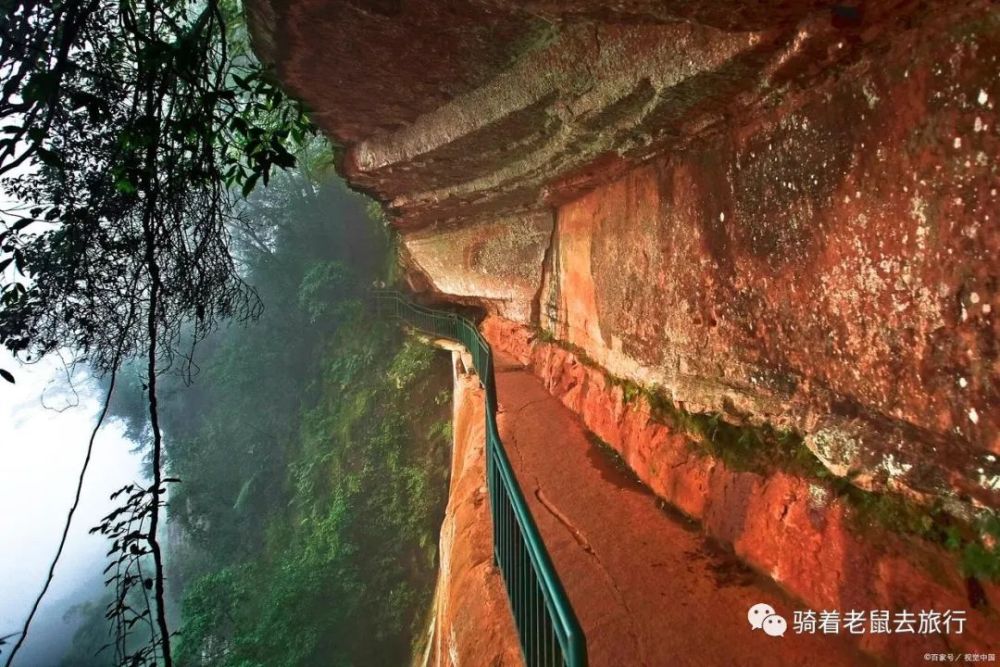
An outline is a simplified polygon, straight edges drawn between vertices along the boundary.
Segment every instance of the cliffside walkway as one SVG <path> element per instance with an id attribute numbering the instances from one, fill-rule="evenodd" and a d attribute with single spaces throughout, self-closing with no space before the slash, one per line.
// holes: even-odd
<path id="1" fill-rule="evenodd" d="M 841 636 L 791 632 L 795 603 L 768 579 L 755 574 L 701 536 L 696 526 L 667 511 L 657 499 L 589 435 L 577 416 L 547 391 L 539 379 L 513 359 L 493 351 L 473 323 L 455 314 L 419 306 L 394 291 L 379 291 L 375 295 L 380 312 L 394 316 L 423 331 L 461 342 L 467 349 L 484 390 L 486 480 L 489 493 L 493 559 L 500 572 L 525 661 L 529 666 L 550 665 L 617 667 L 818 665 L 828 667 L 865 665 L 868 661 Z M 787 620 L 789 630 L 780 638 L 750 627 L 746 612 L 759 602 L 769 605 Z"/>
<path id="2" fill-rule="evenodd" d="M 585 637 L 531 513 L 498 432 L 496 419 L 498 399 L 495 385 L 494 356 L 489 344 L 474 323 L 452 312 L 433 309 L 414 303 L 395 290 L 376 290 L 372 296 L 380 314 L 393 316 L 425 332 L 457 341 L 464 346 L 483 389 L 484 399 L 484 436 L 485 479 L 489 497 L 493 562 L 500 571 L 525 661 L 532 667 L 586 667 L 588 663 Z"/>
<path id="3" fill-rule="evenodd" d="M 726 666 L 777 665 L 854 666 L 868 664 L 841 636 L 795 634 L 792 630 L 792 611 L 801 608 L 770 581 L 749 571 L 731 556 L 706 541 L 695 526 L 672 514 L 590 437 L 577 416 L 547 392 L 540 379 L 511 359 L 495 353 L 495 379 L 499 401 L 498 429 L 534 518 L 584 631 L 591 666 L 607 667 Z M 788 620 L 788 630 L 783 637 L 772 637 L 749 627 L 746 611 L 757 602 L 769 604 Z"/>

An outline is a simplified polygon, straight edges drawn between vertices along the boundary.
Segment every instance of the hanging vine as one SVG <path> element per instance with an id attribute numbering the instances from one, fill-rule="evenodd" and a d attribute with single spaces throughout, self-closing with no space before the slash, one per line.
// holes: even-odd
<path id="1" fill-rule="evenodd" d="M 169 479 L 163 478 L 164 454 L 157 395 L 157 377 L 166 371 L 186 371 L 195 347 L 220 321 L 254 317 L 260 308 L 254 292 L 244 284 L 229 246 L 232 232 L 241 224 L 236 200 L 270 178 L 272 168 L 294 166 L 293 152 L 313 131 L 301 105 L 285 97 L 250 55 L 240 30 L 240 6 L 220 0 L 89 0 L 0 0 L 5 11 L 0 22 L 0 175 L 6 195 L 21 203 L 3 211 L 0 232 L 0 343 L 28 360 L 58 350 L 69 350 L 99 373 L 115 375 L 126 360 L 143 358 L 150 433 L 150 483 L 125 487 L 115 498 L 124 503 L 95 529 L 111 539 L 114 600 L 108 612 L 115 629 L 114 645 L 118 665 L 173 664 L 166 616 L 163 556 L 158 537 Z M 40 591 L 8 656 L 9 666 L 28 637 L 34 615 L 58 564 L 61 545 Z M 150 636 L 140 649 L 129 648 L 128 634 L 143 627 Z M 77 506 L 75 501 L 65 521 L 63 544 Z M 16 379 L 9 370 L 0 369 L 5 380 Z M 86 463 L 80 475 L 77 498 L 86 473 Z"/>

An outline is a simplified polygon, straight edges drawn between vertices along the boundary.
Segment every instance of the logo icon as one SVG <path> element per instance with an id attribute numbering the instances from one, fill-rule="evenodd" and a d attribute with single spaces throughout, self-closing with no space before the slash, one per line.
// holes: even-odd
<path id="1" fill-rule="evenodd" d="M 787 629 L 787 623 L 786 619 L 775 612 L 774 608 L 767 604 L 763 603 L 757 603 L 749 608 L 747 614 L 747 618 L 753 630 L 762 629 L 764 633 L 772 637 L 779 637 L 784 635 Z"/>

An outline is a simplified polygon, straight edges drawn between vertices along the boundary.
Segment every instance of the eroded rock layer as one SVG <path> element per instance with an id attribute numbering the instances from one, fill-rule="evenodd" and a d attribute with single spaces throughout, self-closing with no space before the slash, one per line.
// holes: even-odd
<path id="1" fill-rule="evenodd" d="M 422 648 L 414 657 L 413 667 L 437 667 L 464 665 L 491 665 L 495 667 L 513 667 L 522 663 L 516 629 L 511 616 L 501 575 L 493 563 L 489 503 L 485 483 L 485 418 L 484 395 L 476 376 L 466 372 L 461 350 L 453 353 L 454 380 L 453 393 L 453 445 L 449 499 L 440 533 L 440 567 L 428 635 L 417 644 Z"/>
<path id="2" fill-rule="evenodd" d="M 860 61 L 744 122 L 714 133 L 559 208 L 551 264 L 541 302 L 543 326 L 584 349 L 612 372 L 660 386 L 691 409 L 763 418 L 805 431 L 814 450 L 837 474 L 857 473 L 865 484 L 899 483 L 929 494 L 947 488 L 984 504 L 996 505 L 1000 486 L 997 375 L 997 274 L 1000 135 L 994 106 L 1000 95 L 1000 15 L 988 12 L 950 24 L 935 24 L 935 39 L 919 29 L 892 36 L 876 61 Z"/>
<path id="3" fill-rule="evenodd" d="M 1000 606 L 1000 585 L 965 577 L 960 566 L 960 554 L 922 536 L 900 531 L 897 505 L 873 506 L 859 511 L 856 498 L 842 494 L 829 478 L 810 476 L 802 467 L 750 469 L 739 459 L 726 460 L 706 454 L 701 443 L 677 424 L 666 424 L 650 396 L 637 396 L 579 351 L 569 350 L 559 343 L 543 341 L 521 325 L 492 316 L 481 327 L 495 350 L 517 359 L 541 379 L 547 391 L 580 417 L 588 430 L 622 457 L 625 463 L 649 489 L 688 516 L 697 519 L 706 534 L 731 547 L 739 557 L 780 584 L 809 607 L 817 609 L 967 609 L 967 624 L 960 635 L 861 634 L 853 638 L 866 650 L 903 666 L 919 662 L 925 652 L 971 651 L 1000 642 L 1000 625 L 996 621 L 996 611 Z M 777 664 L 796 664 L 772 655 Z"/>
<path id="4" fill-rule="evenodd" d="M 1000 506 L 1000 326 L 997 322 L 1000 237 L 1000 7 L 986 0 L 800 2 L 531 0 L 348 0 L 249 0 L 248 13 L 259 53 L 312 108 L 318 123 L 341 145 L 339 169 L 353 185 L 381 199 L 401 237 L 401 253 L 409 284 L 429 297 L 479 308 L 508 322 L 504 335 L 559 345 L 603 372 L 660 396 L 685 413 L 796 434 L 836 479 L 867 491 L 889 492 L 969 522 L 977 512 Z M 739 532 L 712 525 L 710 474 L 695 468 L 660 479 L 676 451 L 618 447 L 652 488 L 697 517 L 780 580 L 789 571 L 739 544 Z M 838 505 L 805 505 L 800 497 L 801 522 L 821 514 L 838 526 Z M 835 571 L 802 595 L 836 602 L 824 587 L 840 587 L 845 578 Z M 878 587 L 901 588 L 900 580 L 879 574 Z M 952 563 L 948 596 L 961 587 Z M 560 374 L 533 361 L 540 374 Z"/>
<path id="5" fill-rule="evenodd" d="M 344 147 L 342 169 L 352 183 L 385 201 L 399 230 L 412 285 L 543 328 L 581 348 L 618 375 L 659 386 L 692 411 L 721 411 L 731 420 L 765 421 L 800 430 L 829 469 L 871 488 L 892 485 L 926 495 L 950 491 L 969 502 L 995 505 L 1000 484 L 996 339 L 998 136 L 1000 12 L 989 2 L 785 3 L 645 3 L 539 2 L 535 3 L 384 1 L 270 3 L 260 0 L 248 8 L 259 51 L 315 110 L 316 119 Z"/>

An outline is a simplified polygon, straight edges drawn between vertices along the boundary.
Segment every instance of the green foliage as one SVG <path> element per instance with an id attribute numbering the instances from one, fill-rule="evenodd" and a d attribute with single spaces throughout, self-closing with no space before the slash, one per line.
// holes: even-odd
<path id="1" fill-rule="evenodd" d="M 538 328 L 535 333 L 538 340 L 544 343 L 556 343 L 558 340 L 552 332 L 546 329 Z"/>
<path id="2" fill-rule="evenodd" d="M 256 315 L 257 304 L 239 279 L 230 251 L 231 226 L 237 223 L 234 192 L 250 193 L 258 182 L 268 183 L 275 169 L 295 166 L 295 153 L 314 132 L 301 105 L 285 96 L 248 51 L 239 4 L 229 1 L 155 3 L 143 0 L 40 3 L 15 0 L 6 4 L 6 18 L 0 25 L 0 78 L 7 82 L 0 94 L 0 172 L 5 192 L 23 208 L 3 212 L 0 234 L 0 272 L 0 341 L 12 351 L 35 356 L 66 347 L 101 371 L 110 371 L 155 343 L 171 358 L 183 358 L 180 329 L 194 320 L 188 338 L 198 340 L 219 321 Z M 151 307 L 156 331 L 149 331 L 144 313 Z"/>
<path id="3" fill-rule="evenodd" d="M 407 340 L 400 351 L 396 356 L 388 370 L 388 376 L 395 386 L 402 388 L 413 383 L 428 370 L 431 356 L 430 348 L 413 340 Z"/>
<path id="4" fill-rule="evenodd" d="M 366 218 L 366 201 L 335 180 L 319 184 L 297 171 L 277 175 L 267 189 L 247 201 L 245 235 L 237 236 L 234 251 L 265 309 L 253 326 L 231 324 L 202 341 L 197 375 L 173 374 L 160 377 L 163 430 L 168 434 L 167 469 L 182 482 L 172 487 L 168 511 L 173 529 L 184 538 L 169 545 L 171 590 L 183 596 L 177 663 L 189 665 L 379 665 L 407 663 L 412 639 L 429 606 L 436 569 L 436 538 L 446 495 L 450 431 L 450 367 L 443 355 L 402 335 L 398 328 L 372 317 L 365 291 L 380 276 L 388 253 L 385 231 Z M 112 405 L 112 413 L 140 438 L 147 432 L 142 372 L 128 368 Z"/>
<path id="5" fill-rule="evenodd" d="M 322 262 L 314 265 L 305 275 L 300 286 L 298 295 L 300 307 L 308 313 L 310 323 L 317 323 L 336 315 L 333 310 L 344 306 L 341 300 L 344 287 L 352 282 L 350 271 L 342 262 Z"/>
<path id="6" fill-rule="evenodd" d="M 388 225 L 388 221 L 381 205 L 375 201 L 371 201 L 367 207 L 366 211 L 370 219 L 384 226 Z"/>
<path id="7" fill-rule="evenodd" d="M 861 529 L 873 527 L 939 544 L 957 552 L 966 576 L 1000 581 L 1000 523 L 992 512 L 974 524 L 961 520 L 945 510 L 940 501 L 926 507 L 892 492 L 871 493 L 855 486 L 851 477 L 839 477 L 831 473 L 805 445 L 801 436 L 791 431 L 776 429 L 768 424 L 760 426 L 734 425 L 727 422 L 717 413 L 692 413 L 685 411 L 657 392 L 639 388 L 627 395 L 642 396 L 649 402 L 655 418 L 689 435 L 696 451 L 723 461 L 729 469 L 767 475 L 779 470 L 800 476 L 823 485 L 847 502 L 853 522 Z"/>
<path id="8" fill-rule="evenodd" d="M 288 458 L 289 501 L 284 510 L 270 517 L 264 548 L 256 558 L 199 578 L 184 600 L 184 636 L 179 655 L 188 664 L 237 665 L 402 664 L 409 659 L 410 642 L 429 602 L 434 572 L 426 557 L 427 538 L 439 523 L 445 488 L 447 438 L 428 424 L 441 422 L 448 408 L 437 403 L 438 388 L 448 380 L 447 364 L 430 349 L 412 340 L 401 340 L 397 330 L 360 309 L 329 340 L 321 361 L 320 396 L 314 405 L 301 411 L 299 432 Z"/>
<path id="9" fill-rule="evenodd" d="M 966 576 L 989 581 L 1000 581 L 1000 519 L 994 511 L 983 508 L 973 520 L 962 519 L 947 511 L 940 499 L 927 507 L 897 494 L 869 492 L 856 487 L 847 480 L 836 478 L 829 481 L 836 494 L 846 500 L 850 509 L 850 520 L 860 529 L 877 528 L 916 538 L 940 545 L 956 553 L 962 570 Z"/>
<path id="10" fill-rule="evenodd" d="M 852 510 L 851 518 L 858 527 L 865 528 L 870 527 L 889 528 L 898 533 L 911 535 L 942 543 L 953 537 L 957 538 L 952 521 L 939 504 L 927 508 L 921 507 L 897 495 L 868 492 L 846 482 L 834 486 L 837 494 L 847 500 Z"/>
<path id="11" fill-rule="evenodd" d="M 958 544 L 956 548 L 960 549 L 963 568 L 968 575 L 995 582 L 1000 581 L 1000 517 L 994 512 L 986 512 L 980 517 L 976 527 L 979 533 L 975 538 Z"/>
<path id="12" fill-rule="evenodd" d="M 114 649 L 111 645 L 115 640 L 107 616 L 108 605 L 114 603 L 114 597 L 107 590 L 103 595 L 93 600 L 75 605 L 67 610 L 63 616 L 63 622 L 77 625 L 73 638 L 73 642 L 61 662 L 62 667 L 107 667 L 115 662 Z M 126 652 L 133 654 L 140 652 L 147 640 L 143 633 L 134 633 L 127 637 Z M 127 597 L 129 606 L 136 609 L 142 608 L 145 603 L 141 589 L 133 589 Z"/>
<path id="13" fill-rule="evenodd" d="M 153 0 L 8 1 L 0 25 L 0 170 L 4 199 L 17 203 L 0 218 L 0 344 L 29 359 L 65 348 L 100 374 L 115 375 L 129 359 L 147 358 L 145 384 L 152 436 L 150 498 L 122 541 L 113 528 L 106 534 L 124 559 L 150 552 L 153 572 L 148 580 L 123 568 L 112 575 L 119 597 L 108 611 L 118 630 L 114 659 L 118 664 L 172 663 L 158 526 L 167 480 L 162 477 L 163 443 L 158 413 L 157 385 L 161 367 L 195 368 L 191 350 L 221 323 L 257 316 L 260 305 L 243 281 L 231 249 L 232 227 L 239 223 L 237 190 L 245 199 L 260 181 L 267 185 L 274 169 L 295 166 L 295 152 L 314 131 L 301 105 L 288 98 L 250 55 L 245 37 L 236 27 L 242 8 L 232 0 L 157 2 Z M 125 635 L 153 604 L 157 626 L 147 646 L 125 655 Z M 11 662 L 22 645 L 63 549 L 60 545 L 47 578 L 10 654 Z M 151 591 L 143 613 L 124 604 L 128 589 L 138 581 Z M 80 491 L 65 523 L 67 532 Z M 90 460 L 91 438 L 80 484 Z M 13 382 L 10 372 L 0 369 L 2 379 Z"/>
<path id="14" fill-rule="evenodd" d="M 691 412 L 679 406 L 661 391 L 605 373 L 609 384 L 620 389 L 625 403 L 646 402 L 653 418 L 688 436 L 696 452 L 721 460 L 732 470 L 768 474 L 778 469 L 804 476 L 820 478 L 826 474 L 826 470 L 815 456 L 805 445 L 802 436 L 791 430 L 776 428 L 770 424 L 733 424 L 718 412 L 703 413 Z M 584 354 L 582 363 L 593 364 Z"/>
<path id="15" fill-rule="evenodd" d="M 169 473 L 183 480 L 171 490 L 170 520 L 183 531 L 185 548 L 172 548 L 172 583 L 185 589 L 177 659 L 183 665 L 378 665 L 407 663 L 417 623 L 424 618 L 433 588 L 436 539 L 447 488 L 450 368 L 443 355 L 402 335 L 397 327 L 373 318 L 364 293 L 378 275 L 387 249 L 383 232 L 366 220 L 364 201 L 335 181 L 316 186 L 295 173 L 277 176 L 265 193 L 251 197 L 248 210 L 252 232 L 238 247 L 248 278 L 266 307 L 252 327 L 229 326 L 203 341 L 199 373 L 189 388 L 181 376 L 161 378 Z M 131 395 L 142 387 L 132 384 L 114 402 L 114 413 L 138 433 L 146 426 Z"/>

